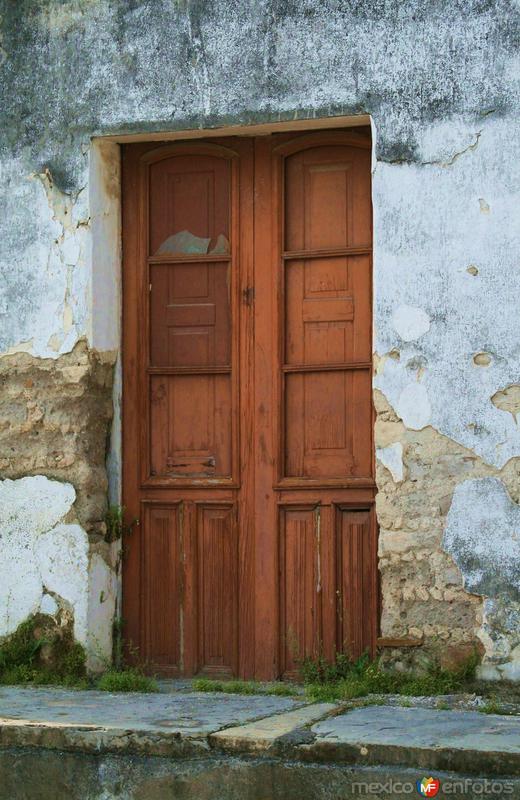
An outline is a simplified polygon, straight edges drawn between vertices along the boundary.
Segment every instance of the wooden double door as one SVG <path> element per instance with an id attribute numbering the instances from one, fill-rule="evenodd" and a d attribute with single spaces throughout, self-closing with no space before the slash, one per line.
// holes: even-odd
<path id="1" fill-rule="evenodd" d="M 371 211 L 369 131 L 356 130 L 188 141 L 159 146 L 148 143 L 123 147 L 124 348 L 123 357 L 123 499 L 127 521 L 138 517 L 139 523 L 125 539 L 123 606 L 126 639 L 151 669 L 170 675 L 212 674 L 268 679 L 295 673 L 302 658 L 374 651 L 377 628 L 377 582 L 371 386 Z"/>

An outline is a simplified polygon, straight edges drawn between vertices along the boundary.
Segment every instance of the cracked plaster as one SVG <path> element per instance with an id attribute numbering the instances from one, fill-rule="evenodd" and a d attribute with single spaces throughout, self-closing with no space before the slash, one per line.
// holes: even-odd
<path id="1" fill-rule="evenodd" d="M 518 144 L 516 126 L 487 117 L 478 146 L 448 167 L 376 164 L 373 184 L 375 223 L 375 302 L 376 352 L 382 356 L 397 348 L 400 360 L 385 359 L 375 379 L 375 386 L 382 391 L 408 427 L 418 429 L 428 424 L 473 451 L 491 465 L 501 468 L 509 459 L 520 455 L 520 432 L 512 416 L 504 414 L 489 401 L 494 394 L 514 382 L 518 374 L 519 339 L 514 298 L 520 293 L 520 272 L 515 264 L 520 247 L 519 189 L 511 174 Z M 403 306 L 413 309 L 409 315 L 410 325 L 421 309 L 430 328 L 412 339 L 402 322 L 396 331 L 395 314 L 401 319 Z M 423 155 L 441 153 L 435 144 L 447 127 L 443 122 L 437 131 L 431 127 L 423 139 Z M 484 352 L 491 356 L 486 371 L 477 367 L 473 356 Z M 485 192 L 492 212 L 483 216 L 478 201 L 480 192 Z M 471 264 L 479 265 L 476 277 L 466 271 Z"/>

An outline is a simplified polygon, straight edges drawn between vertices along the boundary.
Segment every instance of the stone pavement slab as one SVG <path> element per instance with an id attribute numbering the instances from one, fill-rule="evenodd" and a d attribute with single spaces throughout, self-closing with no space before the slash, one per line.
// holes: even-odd
<path id="1" fill-rule="evenodd" d="M 305 757 L 312 760 L 338 761 L 361 764 L 397 764 L 436 769 L 454 769 L 470 773 L 520 775 L 520 716 L 489 715 L 469 711 L 449 711 L 401 707 L 371 706 L 356 709 L 321 721 L 310 728 L 315 738 L 311 744 L 302 744 L 300 750 L 305 751 Z"/>
<path id="2" fill-rule="evenodd" d="M 95 691 L 81 691 L 51 688 L 21 688 L 10 687 L 0 689 L 0 746 L 34 746 L 91 751 L 121 752 L 166 755 L 186 755 L 201 749 L 209 749 L 208 735 L 229 726 L 236 726 L 306 705 L 306 700 L 262 695 L 242 695 L 199 693 L 160 694 L 142 693 L 115 694 Z"/>
<path id="3" fill-rule="evenodd" d="M 67 723 L 113 727 L 136 730 L 159 730 L 193 736 L 207 735 L 226 726 L 246 723 L 256 719 L 289 710 L 307 704 L 306 699 L 258 695 L 239 695 L 197 692 L 173 694 L 151 693 L 110 693 L 90 690 L 84 691 L 50 688 L 25 688 L 7 687 L 0 689 L 0 717 L 45 722 Z"/>
<path id="4" fill-rule="evenodd" d="M 244 752 L 266 751 L 285 737 L 339 710 L 338 704 L 328 703 L 316 703 L 243 725 L 225 729 L 209 736 L 211 744 L 225 750 Z"/>

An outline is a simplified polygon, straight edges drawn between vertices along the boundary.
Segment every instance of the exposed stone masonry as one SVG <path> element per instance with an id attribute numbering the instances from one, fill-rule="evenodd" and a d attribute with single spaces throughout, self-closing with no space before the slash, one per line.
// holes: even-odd
<path id="1" fill-rule="evenodd" d="M 56 359 L 38 359 L 23 352 L 0 359 L 0 473 L 4 479 L 32 475 L 41 475 L 72 483 L 77 493 L 75 509 L 79 523 L 94 539 L 103 537 L 106 511 L 107 480 L 106 467 L 107 438 L 113 411 L 112 395 L 113 363 L 102 360 L 81 340 L 71 352 Z"/>
<path id="2" fill-rule="evenodd" d="M 511 658 L 512 646 L 503 641 L 511 636 L 512 604 L 483 598 L 464 587 L 464 576 L 456 564 L 457 550 L 449 555 L 443 548 L 443 536 L 455 489 L 464 482 L 480 478 L 499 477 L 515 502 L 520 499 L 520 459 L 510 459 L 501 471 L 487 465 L 478 456 L 428 426 L 419 431 L 406 429 L 381 392 L 376 391 L 376 439 L 379 448 L 386 448 L 399 441 L 403 448 L 402 481 L 395 481 L 389 469 L 377 460 L 377 514 L 380 527 L 379 544 L 382 602 L 381 628 L 383 637 L 421 639 L 424 647 L 387 653 L 388 658 L 421 663 L 426 655 L 439 654 L 443 663 L 453 663 L 468 655 L 476 643 L 486 662 L 483 675 L 499 678 L 500 666 Z M 520 660 L 513 655 L 516 667 L 506 669 L 507 676 L 512 678 Z M 474 553 L 474 564 L 479 567 L 479 552 Z"/>

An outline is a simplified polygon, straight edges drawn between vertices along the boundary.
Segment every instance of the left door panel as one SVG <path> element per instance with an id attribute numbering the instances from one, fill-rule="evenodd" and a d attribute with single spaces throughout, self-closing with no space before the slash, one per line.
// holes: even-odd
<path id="1" fill-rule="evenodd" d="M 220 141 L 216 143 L 181 143 L 165 147 L 131 146 L 124 153 L 123 246 L 124 250 L 123 463 L 124 502 L 127 519 L 140 519 L 125 545 L 123 577 L 125 633 L 130 649 L 153 670 L 172 675 L 206 673 L 234 675 L 239 671 L 239 636 L 247 637 L 252 591 L 239 577 L 248 574 L 248 525 L 239 523 L 245 504 L 242 494 L 246 464 L 241 463 L 240 441 L 247 437 L 248 411 L 240 409 L 240 381 L 248 368 L 241 351 L 241 327 L 248 325 L 247 311 L 240 302 L 247 280 L 247 259 L 240 256 L 248 247 L 244 208 L 252 202 L 251 147 L 248 142 Z M 244 608 L 238 609 L 239 592 L 245 599 Z"/>

